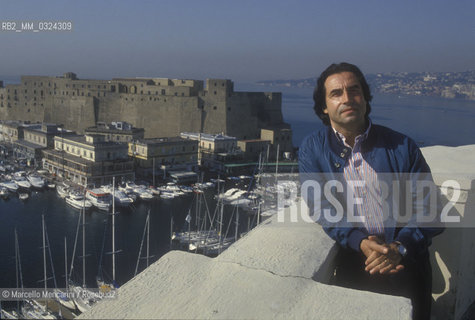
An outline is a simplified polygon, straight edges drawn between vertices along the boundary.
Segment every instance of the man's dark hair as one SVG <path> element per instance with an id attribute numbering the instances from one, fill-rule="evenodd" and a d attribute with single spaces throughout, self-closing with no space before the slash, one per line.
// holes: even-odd
<path id="1" fill-rule="evenodd" d="M 314 90 L 313 94 L 314 106 L 314 110 L 317 115 L 322 121 L 326 125 L 330 125 L 330 120 L 328 114 L 326 114 L 322 111 L 326 108 L 325 95 L 326 97 L 325 86 L 325 82 L 328 77 L 334 74 L 345 72 L 350 72 L 354 74 L 357 78 L 362 88 L 364 97 L 366 102 L 366 112 L 365 117 L 368 122 L 368 116 L 371 111 L 370 101 L 372 100 L 372 95 L 371 95 L 369 86 L 363 74 L 360 69 L 356 66 L 352 64 L 344 62 L 342 62 L 338 64 L 332 64 L 325 70 L 321 74 L 317 81 L 317 84 Z"/>

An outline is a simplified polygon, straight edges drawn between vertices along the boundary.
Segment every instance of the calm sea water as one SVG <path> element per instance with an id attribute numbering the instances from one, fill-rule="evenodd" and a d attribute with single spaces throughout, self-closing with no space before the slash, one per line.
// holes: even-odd
<path id="1" fill-rule="evenodd" d="M 0 287 L 15 287 L 14 228 L 18 230 L 24 282 L 25 287 L 42 287 L 43 269 L 41 215 L 45 215 L 58 287 L 64 287 L 64 237 L 67 237 L 69 261 L 72 253 L 79 213 L 65 204 L 64 200 L 58 198 L 54 191 L 31 192 L 30 198 L 24 203 L 16 197 L 11 197 L 9 201 L 0 200 Z M 425 97 L 404 97 L 381 95 L 376 95 L 372 103 L 372 121 L 392 128 L 410 136 L 422 145 L 443 145 L 452 146 L 475 144 L 475 101 L 453 100 Z M 123 251 L 117 255 L 117 280 L 121 285 L 133 276 L 147 213 L 150 209 L 151 215 L 150 251 L 154 256 L 150 261 L 154 261 L 169 250 L 170 220 L 173 215 L 176 230 L 181 228 L 192 201 L 191 196 L 186 199 L 140 203 L 133 209 L 121 211 L 116 220 L 116 248 Z M 304 137 L 323 125 L 313 112 L 312 89 L 279 88 L 240 84 L 235 86 L 237 91 L 283 91 L 283 114 L 285 121 L 292 125 L 294 146 L 298 146 Z M 111 251 L 110 230 L 110 218 L 99 212 L 93 211 L 86 214 L 87 282 L 88 286 L 94 286 L 102 247 L 105 227 L 107 226 L 105 252 Z M 111 255 L 105 255 L 103 262 L 106 275 L 111 273 Z M 81 262 L 77 261 L 75 265 L 75 278 L 78 282 L 82 273 Z M 76 252 L 82 250 L 80 241 Z M 139 270 L 144 268 L 143 262 Z"/>
<path id="2" fill-rule="evenodd" d="M 44 287 L 43 280 L 42 214 L 45 218 L 55 274 L 58 287 L 65 287 L 65 267 L 64 240 L 66 236 L 68 251 L 68 269 L 70 269 L 71 260 L 79 219 L 79 211 L 68 206 L 63 199 L 59 198 L 54 190 L 32 191 L 28 200 L 24 201 L 19 200 L 17 195 L 11 195 L 8 200 L 0 199 L 0 270 L 0 288 L 16 287 L 16 275 L 14 240 L 14 228 L 18 231 L 19 243 L 24 287 Z M 191 226 L 195 229 L 197 212 L 203 215 L 207 206 L 210 210 L 209 217 L 216 213 L 215 189 L 208 189 L 205 193 L 206 201 L 201 197 L 198 207 L 196 194 L 192 193 L 182 197 L 170 200 L 155 199 L 147 202 L 139 202 L 131 208 L 119 208 L 115 221 L 116 250 L 121 250 L 116 256 L 116 279 L 120 286 L 133 277 L 143 236 L 147 213 L 150 212 L 150 264 L 157 260 L 170 249 L 171 220 L 173 216 L 173 231 L 187 231 L 185 219 L 189 212 L 192 217 Z M 111 216 L 94 210 L 85 214 L 86 250 L 86 284 L 90 287 L 95 287 L 95 277 L 102 271 L 106 279 L 112 279 L 112 256 L 108 253 L 112 251 Z M 82 223 L 80 228 L 74 263 L 73 281 L 82 284 L 82 259 L 77 257 L 82 256 Z M 225 206 L 224 227 L 229 230 L 228 237 L 235 234 L 235 210 L 229 206 Z M 239 233 L 246 231 L 250 225 L 255 224 L 255 216 L 242 213 L 239 220 Z M 236 186 L 231 182 L 227 182 L 227 187 L 243 187 L 248 181 L 242 181 Z M 145 269 L 145 259 L 141 259 L 138 271 Z M 48 276 L 52 275 L 51 265 L 48 258 Z M 144 243 L 141 256 L 145 256 L 146 244 Z M 47 287 L 54 287 L 54 282 L 50 279 Z M 99 271 L 101 252 L 102 256 L 102 267 Z"/>
<path id="3" fill-rule="evenodd" d="M 475 144 L 475 101 L 455 99 L 446 99 L 433 97 L 398 96 L 388 95 L 375 95 L 371 104 L 372 108 L 371 117 L 374 123 L 386 126 L 412 137 L 415 141 L 424 146 L 437 145 L 455 146 L 471 144 Z M 292 88 L 270 87 L 242 84 L 235 87 L 236 91 L 279 91 L 283 93 L 282 110 L 285 121 L 292 125 L 294 146 L 299 146 L 303 138 L 314 130 L 324 126 L 313 111 L 312 88 Z"/>

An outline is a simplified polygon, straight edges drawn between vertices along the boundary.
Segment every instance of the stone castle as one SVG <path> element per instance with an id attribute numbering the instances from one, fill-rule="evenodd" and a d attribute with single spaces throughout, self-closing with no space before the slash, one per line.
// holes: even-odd
<path id="1" fill-rule="evenodd" d="M 223 133 L 243 140 L 260 138 L 261 129 L 289 130 L 290 126 L 283 122 L 281 107 L 281 93 L 247 92 L 235 92 L 233 81 L 223 79 L 207 79 L 206 84 L 201 80 L 187 80 L 163 78 L 120 78 L 109 80 L 85 80 L 77 78 L 76 74 L 69 72 L 59 77 L 37 76 L 21 76 L 21 83 L 4 86 L 0 80 L 0 120 L 19 120 L 62 124 L 67 128 L 82 134 L 87 127 L 94 126 L 99 122 L 126 121 L 139 128 L 145 128 L 145 137 L 159 137 L 176 136 L 183 132 Z"/>

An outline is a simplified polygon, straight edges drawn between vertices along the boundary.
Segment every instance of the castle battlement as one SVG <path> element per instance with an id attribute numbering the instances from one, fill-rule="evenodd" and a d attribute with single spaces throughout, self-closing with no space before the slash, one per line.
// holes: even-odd
<path id="1" fill-rule="evenodd" d="M 82 134 L 86 128 L 95 126 L 99 122 L 126 121 L 139 128 L 145 128 L 145 138 L 176 136 L 185 131 L 215 134 L 222 133 L 242 139 L 260 138 L 260 128 L 278 127 L 283 125 L 281 92 L 235 92 L 233 80 L 225 79 L 192 80 L 188 79 L 153 78 L 114 78 L 110 80 L 80 79 L 74 72 L 68 72 L 61 76 L 22 76 L 20 84 L 0 86 L 0 118 L 7 120 L 22 120 L 34 122 L 47 122 L 63 124 L 67 128 Z"/>

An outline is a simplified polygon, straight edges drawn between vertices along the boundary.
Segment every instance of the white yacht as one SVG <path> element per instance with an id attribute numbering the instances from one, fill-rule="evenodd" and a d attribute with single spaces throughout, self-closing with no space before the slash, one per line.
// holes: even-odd
<path id="1" fill-rule="evenodd" d="M 73 208 L 81 210 L 82 209 L 89 209 L 92 207 L 92 203 L 88 200 L 81 194 L 73 192 L 71 193 L 65 197 L 66 203 L 73 207 Z"/>
<path id="2" fill-rule="evenodd" d="M 30 189 L 32 185 L 31 184 L 24 176 L 18 175 L 13 179 L 18 186 L 19 188 L 24 189 Z"/>
<path id="3" fill-rule="evenodd" d="M 19 187 L 18 186 L 13 180 L 9 180 L 11 181 L 5 181 L 0 183 L 0 186 L 2 186 L 6 188 L 10 191 L 13 192 L 17 192 Z"/>
<path id="4" fill-rule="evenodd" d="M 115 190 L 113 190 L 112 185 L 105 185 L 107 186 L 102 186 L 102 190 L 105 192 L 109 193 L 112 195 L 114 192 L 115 205 L 117 206 L 126 207 L 134 203 L 134 199 L 127 194 L 123 191 L 118 188 L 115 188 Z"/>
<path id="5" fill-rule="evenodd" d="M 152 192 L 147 189 L 148 188 L 142 187 L 144 188 L 138 188 L 134 189 L 134 192 L 136 192 L 140 198 L 140 199 L 145 200 L 149 200 L 153 199 L 154 196 Z"/>
<path id="6" fill-rule="evenodd" d="M 41 189 L 45 187 L 45 180 L 38 175 L 34 174 L 30 174 L 27 178 L 28 180 L 34 188 Z"/>
<path id="7" fill-rule="evenodd" d="M 107 212 L 111 209 L 112 203 L 112 198 L 110 194 L 111 193 L 104 192 L 104 190 L 100 188 L 95 188 L 93 189 L 87 190 L 86 195 L 86 199 L 87 199 L 96 207 L 100 210 L 107 211 Z"/>
<path id="8" fill-rule="evenodd" d="M 142 185 L 138 185 L 132 182 L 127 182 L 126 185 L 128 189 L 132 189 L 134 193 L 136 193 L 140 199 L 145 200 L 149 200 L 153 199 L 154 196 L 152 192 L 146 186 Z"/>
<path id="9" fill-rule="evenodd" d="M 58 184 L 56 188 L 56 191 L 59 197 L 64 199 L 69 193 L 69 186 L 65 184 Z"/>

